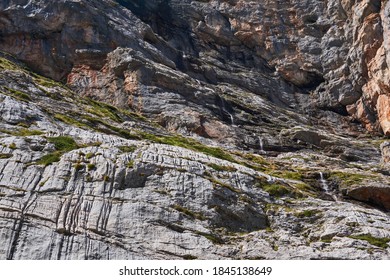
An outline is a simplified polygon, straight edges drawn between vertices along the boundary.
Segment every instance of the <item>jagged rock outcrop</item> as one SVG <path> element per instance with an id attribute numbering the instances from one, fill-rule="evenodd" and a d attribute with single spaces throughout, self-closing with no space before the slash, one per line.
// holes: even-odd
<path id="1" fill-rule="evenodd" d="M 62 1 L 54 3 L 47 1 L 13 1 L 5 1 L 0 7 L 2 36 L 1 49 L 17 55 L 21 59 L 29 63 L 30 67 L 57 79 L 64 79 L 72 72 L 69 82 L 86 95 L 98 86 L 94 83 L 96 77 L 102 78 L 106 72 L 100 70 L 107 54 L 119 46 L 138 52 L 144 57 L 187 74 L 194 79 L 213 84 L 228 83 L 271 100 L 275 103 L 297 108 L 302 105 L 291 94 L 313 92 L 312 102 L 318 107 L 349 114 L 364 124 L 367 129 L 389 134 L 388 99 L 388 15 L 390 4 L 386 1 L 377 0 L 353 1 L 292 1 L 288 2 L 275 0 L 258 2 L 246 1 Z M 119 105 L 128 90 L 138 92 L 127 85 L 133 69 L 128 69 L 127 77 L 121 77 L 113 87 L 108 84 L 112 77 L 109 71 L 105 81 L 99 81 L 100 86 L 107 86 L 106 94 L 118 88 L 117 98 L 112 101 Z M 168 80 L 171 87 L 180 87 L 174 92 L 180 94 L 182 81 Z M 158 88 L 164 88 L 167 84 L 153 84 Z M 80 15 L 79 10 L 83 10 L 86 16 Z M 145 103 L 154 98 L 147 96 Z M 150 92 L 151 88 L 145 88 L 145 93 Z M 234 104 L 233 109 L 241 104 Z"/>
<path id="2" fill-rule="evenodd" d="M 366 131 L 389 133 L 388 50 L 388 1 L 270 1 L 199 1 L 77 0 L 45 1 L 8 0 L 0 4 L 0 259 L 361 259 L 388 259 L 390 235 L 389 148 L 384 138 Z"/>

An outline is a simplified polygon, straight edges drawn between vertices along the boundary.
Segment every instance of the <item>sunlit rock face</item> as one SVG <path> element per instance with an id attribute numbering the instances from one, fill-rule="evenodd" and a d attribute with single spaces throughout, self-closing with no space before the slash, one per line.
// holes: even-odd
<path id="1" fill-rule="evenodd" d="M 390 223 L 388 213 L 390 206 L 390 149 L 385 137 L 390 134 L 389 19 L 390 5 L 388 1 L 315 1 L 246 1 L 242 0 L 214 1 L 167 0 L 149 1 L 73 0 L 49 1 L 5 0 L 0 5 L 0 259 L 389 259 Z"/>

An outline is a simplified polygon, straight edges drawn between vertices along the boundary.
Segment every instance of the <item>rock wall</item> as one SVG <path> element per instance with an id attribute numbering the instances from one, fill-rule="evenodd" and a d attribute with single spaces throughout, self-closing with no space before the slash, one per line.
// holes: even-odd
<path id="1" fill-rule="evenodd" d="M 150 1 L 72 0 L 50 1 L 4 0 L 0 5 L 0 259 L 388 259 L 390 234 L 389 144 L 382 138 L 367 134 L 367 130 L 389 135 L 388 22 L 390 4 L 386 1 L 269 1 L 192 1 L 166 0 Z"/>

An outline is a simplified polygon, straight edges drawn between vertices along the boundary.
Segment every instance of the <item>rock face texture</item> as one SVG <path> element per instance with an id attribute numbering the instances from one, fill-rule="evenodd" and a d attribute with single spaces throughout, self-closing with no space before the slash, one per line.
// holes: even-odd
<path id="1" fill-rule="evenodd" d="M 390 2 L 377 0 L 347 1 L 246 1 L 240 0 L 218 1 L 161 0 L 153 1 L 70 0 L 52 1 L 6 0 L 0 4 L 0 259 L 373 259 L 390 259 L 390 218 L 389 142 L 384 139 L 390 134 L 389 35 Z"/>
<path id="2" fill-rule="evenodd" d="M 302 107 L 293 95 L 311 93 L 311 102 L 304 100 L 305 107 L 312 103 L 315 107 L 350 115 L 361 122 L 369 130 L 390 135 L 388 67 L 389 40 L 388 36 L 390 3 L 378 0 L 352 1 L 272 1 L 104 1 L 30 1 L 12 0 L 0 3 L 2 39 L 0 46 L 2 50 L 16 55 L 33 69 L 53 78 L 67 80 L 84 94 L 94 94 L 123 106 L 136 106 L 131 100 L 123 103 L 128 94 L 147 96 L 142 99 L 146 112 L 152 111 L 168 122 L 167 117 L 155 109 L 150 86 L 172 90 L 187 101 L 186 90 L 194 91 L 188 84 L 190 80 L 218 85 L 228 83 L 252 94 L 263 96 L 278 104 Z M 104 57 L 119 46 L 127 48 L 132 53 L 162 65 L 180 73 L 166 80 L 159 81 L 159 73 L 155 67 L 141 66 L 142 59 L 128 65 L 122 64 L 112 73 L 113 60 L 105 62 Z M 192 126 L 199 126 L 199 111 L 188 117 L 193 120 Z M 110 57 L 117 62 L 124 57 L 115 58 L 113 53 Z"/>

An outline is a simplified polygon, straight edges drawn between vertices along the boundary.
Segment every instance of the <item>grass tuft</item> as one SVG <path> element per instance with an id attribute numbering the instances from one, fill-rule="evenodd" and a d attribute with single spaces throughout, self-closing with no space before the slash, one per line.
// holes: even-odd
<path id="1" fill-rule="evenodd" d="M 174 205 L 173 204 L 172 208 L 194 219 L 203 220 L 201 221 L 206 220 L 206 217 L 201 213 L 195 212 L 188 209 L 180 205 L 176 205 L 178 204 Z"/>
<path id="2" fill-rule="evenodd" d="M 73 138 L 69 136 L 61 136 L 57 137 L 52 137 L 48 138 L 48 140 L 49 142 L 54 144 L 57 151 L 64 152 L 68 152 L 72 150 L 78 149 L 79 147 Z"/>
<path id="3" fill-rule="evenodd" d="M 56 162 L 60 161 L 61 155 L 59 152 L 55 152 L 43 156 L 42 158 L 37 161 L 37 164 L 47 166 L 55 162 Z"/>
<path id="4" fill-rule="evenodd" d="M 385 249 L 386 249 L 390 246 L 388 244 L 386 244 L 390 242 L 390 238 L 383 238 L 373 237 L 372 235 L 368 234 L 360 234 L 362 235 L 350 236 L 350 238 L 351 238 L 359 240 L 363 240 L 366 241 L 372 245 Z"/>

